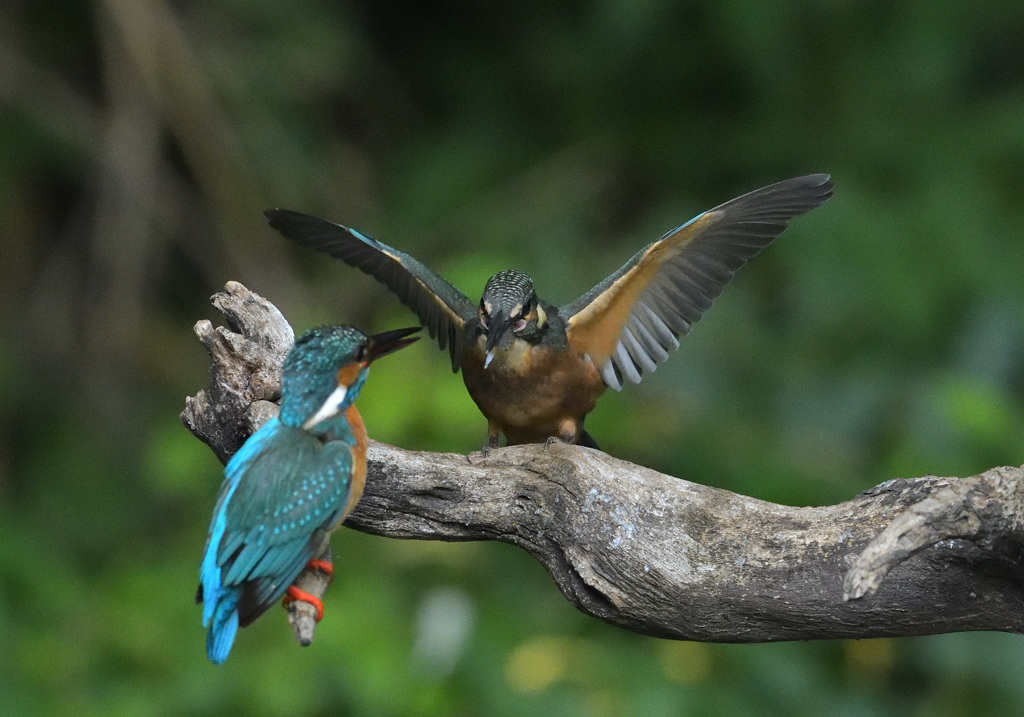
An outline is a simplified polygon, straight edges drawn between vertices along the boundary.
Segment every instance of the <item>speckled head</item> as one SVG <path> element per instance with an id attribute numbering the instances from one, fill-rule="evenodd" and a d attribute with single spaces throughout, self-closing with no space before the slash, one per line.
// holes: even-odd
<path id="1" fill-rule="evenodd" d="M 481 302 L 481 306 L 485 313 L 489 315 L 502 311 L 508 316 L 512 316 L 517 306 L 521 309 L 534 294 L 534 286 L 531 278 L 523 272 L 515 270 L 506 270 L 493 275 L 486 284 L 483 291 Z"/>
<path id="2" fill-rule="evenodd" d="M 508 333 L 509 328 L 519 332 L 525 325 L 525 318 L 536 305 L 537 301 L 532 280 L 526 273 L 514 270 L 506 270 L 493 275 L 485 285 L 479 309 L 481 325 L 487 333 L 486 346 L 488 358 L 485 364 L 489 364 L 495 348 Z"/>
<path id="3" fill-rule="evenodd" d="M 369 364 L 375 359 L 413 343 L 419 337 L 410 337 L 419 327 L 398 330 L 370 336 L 351 326 L 324 326 L 311 329 L 299 337 L 285 359 L 282 371 L 282 395 L 280 419 L 284 424 L 308 428 L 346 409 L 356 398 L 367 376 Z"/>

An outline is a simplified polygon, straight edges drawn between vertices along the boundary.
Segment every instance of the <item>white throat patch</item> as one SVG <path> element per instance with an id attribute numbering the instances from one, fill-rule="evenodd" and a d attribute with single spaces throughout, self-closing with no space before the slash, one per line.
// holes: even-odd
<path id="1" fill-rule="evenodd" d="M 303 423 L 302 428 L 307 430 L 319 423 L 340 413 L 340 407 L 346 396 L 348 387 L 339 385 L 330 395 L 319 409 L 313 416 Z"/>

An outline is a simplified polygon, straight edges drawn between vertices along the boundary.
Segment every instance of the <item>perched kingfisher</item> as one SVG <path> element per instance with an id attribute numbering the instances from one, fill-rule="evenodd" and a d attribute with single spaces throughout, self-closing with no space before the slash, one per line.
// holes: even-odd
<path id="1" fill-rule="evenodd" d="M 489 278 L 478 305 L 414 258 L 353 229 L 289 210 L 269 210 L 265 213 L 272 227 L 289 239 L 337 257 L 379 280 L 413 311 L 451 357 L 453 372 L 462 369 L 467 390 L 488 421 L 488 448 L 496 446 L 501 433 L 510 444 L 559 440 L 597 448 L 583 421 L 607 386 L 620 391 L 625 379 L 635 383 L 665 360 L 742 265 L 782 233 L 791 219 L 823 203 L 832 195 L 833 185 L 828 174 L 816 174 L 787 180 L 753 191 L 703 213 L 640 250 L 618 270 L 572 302 L 558 308 L 538 298 L 531 277 L 520 271 L 502 271 Z"/>
<path id="2" fill-rule="evenodd" d="M 419 327 L 402 329 L 369 336 L 350 326 L 316 327 L 299 337 L 283 362 L 281 411 L 253 434 L 229 461 L 214 511 L 201 567 L 197 602 L 204 602 L 203 625 L 208 628 L 206 645 L 209 659 L 219 665 L 227 659 L 239 626 L 248 626 L 283 595 L 313 603 L 322 617 L 322 602 L 291 585 L 308 563 L 331 574 L 331 563 L 313 560 L 361 497 L 365 483 L 367 436 L 365 426 L 353 403 L 366 379 L 371 361 L 413 343 Z"/>

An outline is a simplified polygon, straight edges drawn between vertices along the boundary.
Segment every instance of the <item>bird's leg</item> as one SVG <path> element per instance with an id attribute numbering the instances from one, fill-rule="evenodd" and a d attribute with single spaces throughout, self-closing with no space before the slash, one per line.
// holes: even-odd
<path id="1" fill-rule="evenodd" d="M 300 588 L 293 584 L 287 589 L 286 594 L 282 601 L 282 605 L 287 608 L 289 604 L 295 601 L 300 601 L 308 603 L 314 607 L 316 611 L 316 621 L 318 622 L 323 619 L 324 608 L 322 599 Z M 306 569 L 318 570 L 326 575 L 329 581 L 333 579 L 333 565 L 330 560 L 320 559 L 313 559 L 307 564 Z"/>
<path id="2" fill-rule="evenodd" d="M 296 590 L 287 590 L 292 599 L 286 598 L 285 604 L 288 614 L 288 619 L 293 628 L 296 640 L 300 646 L 308 646 L 312 644 L 315 634 L 318 619 L 322 617 L 322 599 L 332 578 L 333 570 L 331 565 L 332 555 L 329 537 L 325 537 L 319 550 L 295 580 L 292 587 Z M 299 596 L 296 589 L 309 595 Z"/>
<path id="3" fill-rule="evenodd" d="M 489 455 L 490 450 L 498 447 L 499 437 L 500 430 L 498 428 L 490 419 L 488 422 L 488 442 L 480 449 L 485 458 Z"/>

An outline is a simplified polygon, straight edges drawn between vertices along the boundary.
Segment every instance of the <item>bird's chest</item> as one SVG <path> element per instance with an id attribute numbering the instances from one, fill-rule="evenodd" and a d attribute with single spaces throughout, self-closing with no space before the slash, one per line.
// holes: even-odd
<path id="1" fill-rule="evenodd" d="M 343 521 L 355 506 L 363 494 L 366 474 L 366 455 L 368 444 L 368 437 L 364 422 L 353 404 L 346 409 L 345 416 L 355 441 L 352 451 L 352 488 L 347 502 L 339 522 Z"/>
<path id="2" fill-rule="evenodd" d="M 481 336 L 465 351 L 462 368 L 465 382 L 469 393 L 484 415 L 504 426 L 544 430 L 553 429 L 546 435 L 556 435 L 554 428 L 564 417 L 578 418 L 592 410 L 598 397 L 605 387 L 594 364 L 569 350 L 532 344 L 518 337 L 505 349 L 496 349 L 491 364 L 484 369 L 485 337 Z"/>

